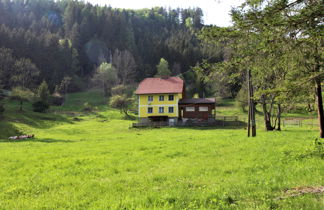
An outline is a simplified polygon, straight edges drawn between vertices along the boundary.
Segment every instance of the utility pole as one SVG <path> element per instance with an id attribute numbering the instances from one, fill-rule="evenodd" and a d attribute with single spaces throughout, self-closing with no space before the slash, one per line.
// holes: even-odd
<path id="1" fill-rule="evenodd" d="M 248 91 L 248 123 L 247 121 L 248 125 L 248 137 L 250 137 L 251 123 L 251 102 L 250 97 L 251 99 L 250 84 L 250 70 L 248 70 L 247 75 L 247 81 L 248 85 L 247 83 Z"/>
<path id="2" fill-rule="evenodd" d="M 252 133 L 252 137 L 255 137 L 256 135 L 256 129 L 255 112 L 255 105 L 254 98 L 253 100 L 254 94 L 253 87 L 251 77 L 251 72 L 249 69 L 247 74 L 248 86 L 248 95 L 249 99 L 248 102 L 249 106 L 248 121 L 248 136 L 249 138 Z"/>

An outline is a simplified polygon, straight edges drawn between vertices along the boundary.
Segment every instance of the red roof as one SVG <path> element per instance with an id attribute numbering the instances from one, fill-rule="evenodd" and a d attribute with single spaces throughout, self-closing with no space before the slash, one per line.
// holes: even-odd
<path id="1" fill-rule="evenodd" d="M 177 77 L 170 77 L 165 79 L 159 78 L 147 78 L 142 81 L 139 85 L 135 93 L 138 94 L 149 94 L 168 93 L 182 93 L 183 91 L 184 86 L 184 82 L 181 78 Z"/>

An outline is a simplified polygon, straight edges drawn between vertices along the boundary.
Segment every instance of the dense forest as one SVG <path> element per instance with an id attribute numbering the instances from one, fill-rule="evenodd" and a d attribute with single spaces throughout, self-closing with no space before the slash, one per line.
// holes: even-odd
<path id="1" fill-rule="evenodd" d="M 209 46 L 205 46 L 195 35 L 203 26 L 203 17 L 202 10 L 198 8 L 192 9 L 171 9 L 157 8 L 137 10 L 128 10 L 114 9 L 110 7 L 95 6 L 88 3 L 77 1 L 71 1 L 37 0 L 33 1 L 19 0 L 0 0 L 0 58 L 2 67 L 0 76 L 2 88 L 8 89 L 22 84 L 12 78 L 19 72 L 24 72 L 25 76 L 32 75 L 24 85 L 27 88 L 35 88 L 44 80 L 48 83 L 50 90 L 54 91 L 55 86 L 60 84 L 65 77 L 72 78 L 68 91 L 78 91 L 88 87 L 89 83 L 99 65 L 105 62 L 112 63 L 118 70 L 119 83 L 140 82 L 143 78 L 154 76 L 157 71 L 156 66 L 162 58 L 166 59 L 173 75 L 178 75 L 189 70 L 204 59 L 214 62 L 223 59 L 221 53 Z M 129 72 L 124 73 L 117 67 L 126 65 L 130 68 Z"/>

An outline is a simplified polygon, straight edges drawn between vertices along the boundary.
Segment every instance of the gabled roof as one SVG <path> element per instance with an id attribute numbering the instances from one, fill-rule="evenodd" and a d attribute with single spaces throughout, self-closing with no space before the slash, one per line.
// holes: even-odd
<path id="1" fill-rule="evenodd" d="M 193 98 L 189 99 L 183 99 L 179 100 L 179 104 L 215 104 L 215 98 Z"/>
<path id="2" fill-rule="evenodd" d="M 135 93 L 136 94 L 140 95 L 141 94 L 149 94 L 168 93 L 182 93 L 183 91 L 184 86 L 184 82 L 181 78 L 177 77 L 170 77 L 165 79 L 161 78 L 147 78 L 142 81 L 139 85 Z"/>

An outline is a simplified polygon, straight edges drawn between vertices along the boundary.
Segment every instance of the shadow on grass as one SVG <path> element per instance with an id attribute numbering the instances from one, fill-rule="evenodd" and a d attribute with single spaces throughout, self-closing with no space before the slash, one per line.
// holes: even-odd
<path id="1" fill-rule="evenodd" d="M 130 115 L 126 115 L 121 119 L 134 121 L 138 118 L 136 116 Z"/>
<path id="2" fill-rule="evenodd" d="M 0 139 L 5 139 L 9 137 L 10 136 L 17 135 L 21 135 L 22 133 L 18 130 L 16 126 L 15 126 L 11 123 L 3 120 L 1 121 L 0 119 Z"/>
<path id="3" fill-rule="evenodd" d="M 5 123 L 8 125 L 6 126 L 10 125 L 14 128 L 13 124 L 16 123 L 26 124 L 32 127 L 37 128 L 44 129 L 49 128 L 59 123 L 68 123 L 72 124 L 74 122 L 73 121 L 65 116 L 57 114 L 51 113 L 38 113 L 30 111 L 28 111 L 18 112 L 11 107 L 10 107 L 6 110 L 5 114 L 4 119 L 1 120 L 0 123 Z M 13 135 L 17 135 L 20 133 L 16 132 L 14 133 L 10 132 L 12 136 Z"/>
<path id="4" fill-rule="evenodd" d="M 219 125 L 215 126 L 181 126 L 181 127 L 179 126 L 174 128 L 181 129 L 185 129 L 202 130 L 216 130 L 220 129 L 224 130 L 222 129 L 237 130 L 241 130 L 246 128 L 246 126 L 224 126 Z"/>
<path id="5" fill-rule="evenodd" d="M 7 142 L 14 143 L 18 143 L 29 142 L 33 142 L 50 143 L 72 143 L 76 141 L 66 140 L 60 140 L 48 138 L 44 139 L 32 138 L 28 139 L 24 139 L 12 140 L 4 139 L 6 140 L 0 140 L 0 143 L 9 143 Z"/>

